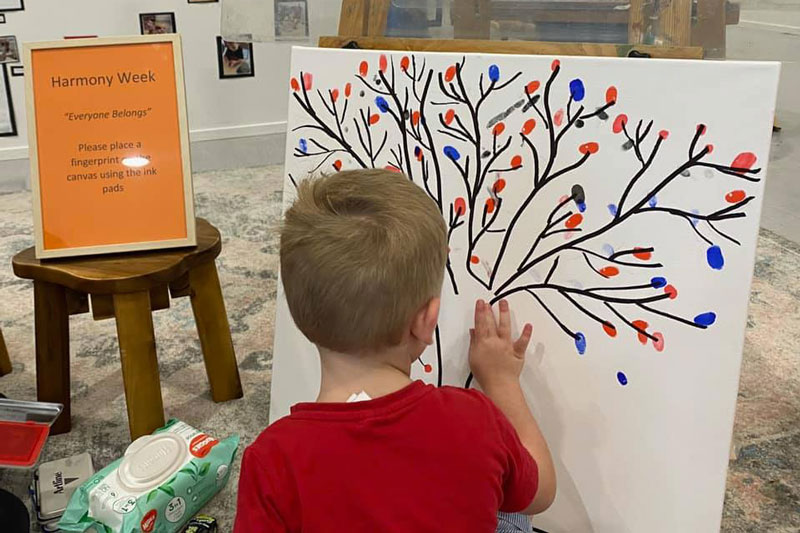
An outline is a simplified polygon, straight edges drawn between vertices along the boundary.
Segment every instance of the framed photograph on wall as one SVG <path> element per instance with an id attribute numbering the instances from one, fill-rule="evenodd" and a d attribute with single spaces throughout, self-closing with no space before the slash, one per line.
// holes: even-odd
<path id="1" fill-rule="evenodd" d="M 0 12 L 17 11 L 24 10 L 24 5 L 23 0 L 0 0 Z"/>
<path id="2" fill-rule="evenodd" d="M 275 0 L 274 8 L 275 10 L 275 37 L 279 40 L 303 40 L 309 36 L 308 27 L 307 0 Z"/>
<path id="3" fill-rule="evenodd" d="M 14 63 L 20 61 L 20 53 L 19 51 L 16 37 L 12 35 L 7 35 L 5 36 L 0 36 L 0 63 Z"/>
<path id="4" fill-rule="evenodd" d="M 0 136 L 17 136 L 17 130 L 14 110 L 12 96 L 10 88 L 9 77 L 7 65 L 3 64 L 2 67 L 3 88 L 0 92 L 0 121 Z"/>
<path id="5" fill-rule="evenodd" d="M 217 48 L 219 75 L 220 79 L 231 78 L 250 77 L 254 76 L 253 46 L 252 43 L 229 41 L 224 40 L 221 36 L 217 36 Z"/>
<path id="6" fill-rule="evenodd" d="M 139 15 L 140 23 L 140 31 L 142 35 L 150 35 L 176 33 L 176 25 L 174 12 L 163 12 L 159 13 L 142 13 Z"/>

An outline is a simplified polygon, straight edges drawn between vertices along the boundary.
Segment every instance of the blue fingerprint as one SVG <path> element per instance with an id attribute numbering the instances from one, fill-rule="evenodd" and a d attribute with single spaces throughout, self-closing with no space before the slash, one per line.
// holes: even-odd
<path id="1" fill-rule="evenodd" d="M 696 227 L 699 221 L 699 219 L 694 217 L 689 217 L 689 219 L 692 225 Z M 699 210 L 697 209 L 692 209 L 691 212 L 694 215 L 699 215 Z"/>
<path id="2" fill-rule="evenodd" d="M 707 327 L 713 324 L 716 320 L 716 314 L 713 312 L 707 312 L 698 315 L 694 317 L 694 323 L 702 327 Z"/>
<path id="3" fill-rule="evenodd" d="M 650 199 L 648 203 L 651 208 L 655 208 L 657 205 L 657 198 L 654 194 Z"/>
<path id="4" fill-rule="evenodd" d="M 654 277 L 652 278 L 651 279 L 651 285 L 655 288 L 660 288 L 666 286 L 667 282 L 666 278 L 662 277 Z"/>
<path id="5" fill-rule="evenodd" d="M 602 251 L 605 255 L 609 257 L 614 254 L 615 251 L 612 245 L 611 245 L 607 243 L 602 246 Z"/>
<path id="6" fill-rule="evenodd" d="M 489 68 L 488 72 L 490 80 L 493 82 L 497 82 L 499 80 L 500 76 L 500 71 L 498 66 L 494 64 L 492 64 Z"/>
<path id="7" fill-rule="evenodd" d="M 584 334 L 580 332 L 576 332 L 574 338 L 575 345 L 579 355 L 583 355 L 585 352 L 587 343 Z"/>
<path id="8" fill-rule="evenodd" d="M 416 146 L 414 149 L 414 153 L 415 157 L 419 157 L 421 150 L 419 146 Z"/>
<path id="9" fill-rule="evenodd" d="M 445 146 L 443 150 L 445 156 L 454 161 L 459 160 L 461 156 L 457 149 L 452 146 Z"/>
<path id="10" fill-rule="evenodd" d="M 306 153 L 308 148 L 307 140 L 305 138 L 301 138 L 299 141 L 299 148 L 302 153 Z"/>
<path id="11" fill-rule="evenodd" d="M 578 209 L 581 213 L 585 212 L 586 208 L 586 204 L 585 202 L 581 202 L 577 204 Z"/>
<path id="12" fill-rule="evenodd" d="M 719 270 L 723 269 L 724 263 L 724 258 L 721 249 L 718 245 L 711 245 L 707 250 L 706 256 L 708 264 L 712 269 Z"/>
<path id="13" fill-rule="evenodd" d="M 617 212 L 617 208 L 616 204 L 608 204 L 607 208 L 608 208 L 609 213 L 613 216 L 616 216 Z"/>
<path id="14" fill-rule="evenodd" d="M 382 113 L 386 113 L 389 109 L 389 105 L 387 101 L 381 96 L 377 96 L 375 100 L 376 104 L 378 108 Z"/>
<path id="15" fill-rule="evenodd" d="M 569 85 L 570 93 L 574 101 L 578 102 L 584 99 L 585 93 L 585 89 L 582 80 L 576 78 L 571 81 Z"/>
<path id="16" fill-rule="evenodd" d="M 618 381 L 620 385 L 624 386 L 628 384 L 628 379 L 625 373 L 619 371 L 616 376 Z"/>

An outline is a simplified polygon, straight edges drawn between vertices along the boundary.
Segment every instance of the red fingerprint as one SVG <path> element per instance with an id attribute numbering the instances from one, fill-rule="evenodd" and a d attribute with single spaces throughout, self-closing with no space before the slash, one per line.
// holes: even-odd
<path id="1" fill-rule="evenodd" d="M 424 371 L 427 373 L 431 373 L 432 371 L 432 366 L 429 364 L 425 364 L 424 367 Z"/>
<path id="2" fill-rule="evenodd" d="M 334 168 L 338 171 L 341 170 L 342 164 L 341 160 L 337 160 L 339 159 L 335 160 L 333 164 Z"/>
<path id="3" fill-rule="evenodd" d="M 506 181 L 504 179 L 500 178 L 500 179 L 496 180 L 493 185 L 493 190 L 495 194 L 502 192 L 506 185 Z"/>
<path id="4" fill-rule="evenodd" d="M 614 325 L 608 322 L 604 322 L 602 326 L 606 334 L 611 337 L 615 337 L 617 335 L 617 331 Z"/>
<path id="5" fill-rule="evenodd" d="M 411 119 L 413 125 L 418 125 L 420 117 L 420 112 L 415 110 L 412 114 Z"/>
<path id="6" fill-rule="evenodd" d="M 653 340 L 653 344 L 656 351 L 662 352 L 664 348 L 664 343 L 665 343 L 663 334 L 660 332 L 653 333 L 653 337 L 655 337 L 655 340 Z"/>
<path id="7" fill-rule="evenodd" d="M 678 293 L 677 289 L 671 284 L 669 284 L 664 287 L 664 293 L 668 295 L 669 295 L 669 299 L 674 299 L 677 297 Z"/>
<path id="8" fill-rule="evenodd" d="M 491 198 L 487 198 L 486 203 L 486 209 L 487 213 L 491 213 L 494 211 L 495 207 L 495 202 L 494 198 L 489 197 Z"/>
<path id="9" fill-rule="evenodd" d="M 465 214 L 466 210 L 466 203 L 464 197 L 457 197 L 454 202 L 454 210 L 457 216 L 461 216 Z"/>
<path id="10" fill-rule="evenodd" d="M 368 71 L 368 62 L 363 60 L 360 64 L 359 69 L 359 74 L 363 77 L 367 75 Z"/>
<path id="11" fill-rule="evenodd" d="M 505 126 L 503 122 L 499 122 L 494 126 L 493 130 L 493 134 L 494 136 L 498 136 L 502 134 L 505 128 Z"/>
<path id="12" fill-rule="evenodd" d="M 599 148 L 598 143 L 594 142 L 588 142 L 583 144 L 579 148 L 579 152 L 583 154 L 593 154 L 597 152 Z"/>
<path id="13" fill-rule="evenodd" d="M 602 268 L 599 271 L 600 274 L 607 278 L 613 277 L 619 274 L 619 269 L 613 266 L 607 266 Z"/>
<path id="14" fill-rule="evenodd" d="M 746 195 L 745 191 L 741 190 L 733 190 L 725 195 L 725 200 L 729 203 L 734 204 L 740 202 L 745 199 Z"/>
<path id="15" fill-rule="evenodd" d="M 669 131 L 665 130 L 661 130 L 659 133 L 659 137 L 665 140 L 667 139 L 669 135 Z"/>
<path id="16" fill-rule="evenodd" d="M 298 80 L 296 78 L 292 77 L 290 83 L 291 88 L 295 91 L 299 91 L 300 88 Z"/>
<path id="17" fill-rule="evenodd" d="M 614 86 L 609 86 L 607 90 L 605 95 L 606 103 L 608 104 L 616 101 L 618 97 L 618 92 L 616 87 Z"/>
<path id="18" fill-rule="evenodd" d="M 312 88 L 313 76 L 312 74 L 307 72 L 303 74 L 303 86 L 305 90 L 311 90 Z"/>
<path id="19" fill-rule="evenodd" d="M 564 115 L 564 111 L 563 109 L 559 109 L 555 114 L 553 118 L 553 120 L 556 126 L 560 126 L 563 122 Z"/>
<path id="20" fill-rule="evenodd" d="M 372 114 L 369 118 L 369 124 L 372 125 L 376 124 L 380 119 L 380 116 L 376 114 Z"/>
<path id="21" fill-rule="evenodd" d="M 456 68 L 455 65 L 453 65 L 447 68 L 445 75 L 445 81 L 450 82 L 452 81 L 455 76 L 456 72 Z"/>
<path id="22" fill-rule="evenodd" d="M 636 320 L 632 322 L 632 325 L 640 331 L 637 331 L 638 340 L 643 344 L 647 344 L 648 337 L 641 332 L 646 331 L 649 325 L 646 321 L 642 320 Z"/>
<path id="23" fill-rule="evenodd" d="M 401 169 L 391 165 L 388 165 L 383 168 L 386 170 L 399 173 L 402 172 Z"/>
<path id="24" fill-rule="evenodd" d="M 352 89 L 352 87 L 351 83 L 348 82 L 345 86 L 344 92 L 346 97 L 350 97 Z"/>
<path id="25" fill-rule="evenodd" d="M 540 82 L 536 80 L 533 80 L 527 84 L 525 90 L 527 94 L 532 94 L 537 91 L 540 86 Z"/>
<path id="26" fill-rule="evenodd" d="M 385 55 L 381 53 L 379 60 L 379 68 L 381 72 L 385 72 L 387 68 L 387 59 Z"/>
<path id="27" fill-rule="evenodd" d="M 339 93 L 338 89 L 333 89 L 331 92 L 331 97 L 333 102 L 335 103 L 338 99 Z"/>
<path id="28" fill-rule="evenodd" d="M 455 111 L 452 109 L 448 109 L 448 110 L 445 115 L 444 122 L 445 120 L 445 124 L 449 125 L 453 120 L 455 116 Z"/>
<path id="29" fill-rule="evenodd" d="M 711 154 L 713 152 L 714 148 L 715 147 L 711 144 L 707 144 L 709 145 L 706 145 L 706 150 L 708 154 Z"/>
<path id="30" fill-rule="evenodd" d="M 515 155 L 511 160 L 511 167 L 514 169 L 518 168 L 522 166 L 522 157 L 519 155 Z"/>
<path id="31" fill-rule="evenodd" d="M 742 152 L 736 156 L 732 163 L 731 167 L 739 169 L 751 169 L 755 163 L 757 159 L 756 155 L 751 152 Z"/>
<path id="32" fill-rule="evenodd" d="M 472 255 L 470 258 L 470 262 L 473 264 L 478 264 L 480 261 L 479 257 L 475 255 Z"/>
<path id="33" fill-rule="evenodd" d="M 575 213 L 568 218 L 565 223 L 565 227 L 569 229 L 573 229 L 580 225 L 584 217 L 579 213 Z"/>
<path id="34" fill-rule="evenodd" d="M 617 134 L 622 132 L 627 123 L 628 119 L 627 115 L 623 114 L 619 114 L 616 118 L 613 124 L 612 129 L 613 133 Z"/>
<path id="35" fill-rule="evenodd" d="M 633 255 L 638 259 L 643 260 L 649 260 L 651 257 L 651 251 L 640 247 L 634 247 L 634 251 Z"/>
<path id="36" fill-rule="evenodd" d="M 707 131 L 707 126 L 703 124 L 698 124 L 697 127 L 697 131 L 698 131 L 700 135 L 704 135 Z"/>
<path id="37" fill-rule="evenodd" d="M 560 60 L 556 59 L 554 59 L 551 64 L 551 70 L 553 71 L 560 67 Z"/>
<path id="38" fill-rule="evenodd" d="M 532 118 L 530 119 L 529 119 L 525 122 L 521 131 L 524 135 L 528 135 L 532 132 L 536 125 L 536 121 Z"/>
<path id="39" fill-rule="evenodd" d="M 400 67 L 403 71 L 407 71 L 410 63 L 408 56 L 403 56 L 400 63 Z"/>

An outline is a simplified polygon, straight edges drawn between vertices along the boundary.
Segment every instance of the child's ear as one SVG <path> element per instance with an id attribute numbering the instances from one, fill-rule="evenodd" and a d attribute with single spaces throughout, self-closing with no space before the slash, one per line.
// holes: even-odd
<path id="1" fill-rule="evenodd" d="M 426 345 L 432 345 L 434 341 L 434 335 L 436 326 L 438 321 L 438 317 L 440 306 L 440 298 L 436 297 L 431 299 L 418 311 L 413 320 L 411 326 L 411 334 Z"/>

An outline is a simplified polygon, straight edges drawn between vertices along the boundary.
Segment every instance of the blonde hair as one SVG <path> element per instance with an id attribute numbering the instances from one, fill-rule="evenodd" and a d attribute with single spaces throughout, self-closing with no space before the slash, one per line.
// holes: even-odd
<path id="1" fill-rule="evenodd" d="M 441 290 L 447 253 L 446 230 L 444 221 L 434 201 L 402 174 L 386 170 L 369 169 L 342 172 L 300 182 L 297 188 L 297 198 L 286 213 L 280 240 L 280 263 L 282 280 L 289 309 L 297 327 L 313 343 L 332 350 L 350 353 L 396 345 L 413 316 L 431 298 L 438 297 Z"/>

